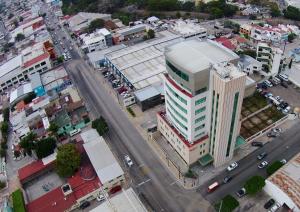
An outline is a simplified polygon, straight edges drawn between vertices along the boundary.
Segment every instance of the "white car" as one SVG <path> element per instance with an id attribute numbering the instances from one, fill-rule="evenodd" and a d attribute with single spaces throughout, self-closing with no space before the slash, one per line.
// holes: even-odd
<path id="1" fill-rule="evenodd" d="M 261 162 L 258 166 L 258 168 L 263 169 L 261 168 L 265 168 L 268 164 L 268 162 L 266 161 Z"/>
<path id="2" fill-rule="evenodd" d="M 278 210 L 281 206 L 279 203 L 275 203 L 268 212 L 274 212 Z"/>
<path id="3" fill-rule="evenodd" d="M 126 156 L 124 157 L 126 162 L 129 167 L 133 166 L 133 162 L 132 161 L 128 155 L 124 155 Z"/>
<path id="4" fill-rule="evenodd" d="M 287 162 L 287 160 L 286 159 L 282 159 L 280 162 L 283 164 L 286 164 Z"/>
<path id="5" fill-rule="evenodd" d="M 105 196 L 102 194 L 100 194 L 96 197 L 97 201 L 101 202 L 105 200 Z"/>
<path id="6" fill-rule="evenodd" d="M 273 127 L 272 132 L 277 133 L 281 133 L 282 131 L 282 129 L 280 128 L 274 128 Z"/>
<path id="7" fill-rule="evenodd" d="M 236 162 L 234 162 L 227 167 L 227 171 L 231 171 L 238 167 L 238 163 Z"/>
<path id="8" fill-rule="evenodd" d="M 288 114 L 290 112 L 291 108 L 292 107 L 288 106 L 283 110 L 283 113 Z"/>

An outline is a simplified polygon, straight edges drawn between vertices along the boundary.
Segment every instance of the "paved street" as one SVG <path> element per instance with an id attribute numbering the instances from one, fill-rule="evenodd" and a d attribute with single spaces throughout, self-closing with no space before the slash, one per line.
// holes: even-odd
<path id="1" fill-rule="evenodd" d="M 257 149 L 256 151 L 239 161 L 239 167 L 235 170 L 230 173 L 224 170 L 219 176 L 211 180 L 207 183 L 200 187 L 199 190 L 205 198 L 211 202 L 214 202 L 229 193 L 233 194 L 243 186 L 245 181 L 250 177 L 254 175 L 260 175 L 266 177 L 266 173 L 265 169 L 260 170 L 257 166 L 259 162 L 256 157 L 259 154 L 265 151 L 269 155 L 263 160 L 268 160 L 269 164 L 277 160 L 280 160 L 284 158 L 288 160 L 292 158 L 296 153 L 300 152 L 300 145 L 299 141 L 300 131 L 300 124 L 295 124 L 292 128 L 283 133 L 272 141 L 266 144 L 261 148 Z M 226 175 L 233 176 L 233 180 L 230 183 L 220 186 L 217 190 L 210 194 L 207 193 L 207 187 L 212 183 L 216 181 L 221 182 Z"/>
<path id="2" fill-rule="evenodd" d="M 155 154 L 148 146 L 139 133 L 126 117 L 124 113 L 112 98 L 112 96 L 106 92 L 101 84 L 93 77 L 94 71 L 86 64 L 82 60 L 70 62 L 66 67 L 70 72 L 89 107 L 92 112 L 98 115 L 102 115 L 108 120 L 110 127 L 110 131 L 106 138 L 113 151 L 118 153 L 120 161 L 125 154 L 129 154 L 135 163 L 135 167 L 130 172 L 133 182 L 134 187 L 139 193 L 143 193 L 146 199 L 155 211 L 207 211 L 208 206 L 206 202 L 202 200 L 201 196 L 193 191 L 187 191 L 178 186 L 165 168 L 161 164 Z M 187 205 L 191 206 L 190 210 Z M 202 202 L 202 210 L 200 209 Z"/>

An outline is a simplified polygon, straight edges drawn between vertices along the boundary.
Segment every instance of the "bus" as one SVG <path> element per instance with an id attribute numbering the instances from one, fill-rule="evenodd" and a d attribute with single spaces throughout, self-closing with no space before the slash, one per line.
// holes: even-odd
<path id="1" fill-rule="evenodd" d="M 209 186 L 207 191 L 209 192 L 209 193 L 214 191 L 215 190 L 219 187 L 219 183 L 217 182 L 215 182 Z"/>

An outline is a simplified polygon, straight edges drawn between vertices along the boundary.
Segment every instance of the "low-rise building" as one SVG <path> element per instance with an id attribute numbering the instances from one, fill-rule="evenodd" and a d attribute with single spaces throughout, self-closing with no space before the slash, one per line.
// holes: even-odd
<path id="1" fill-rule="evenodd" d="M 115 44 L 119 44 L 121 41 L 125 41 L 129 40 L 133 38 L 140 37 L 142 37 L 146 31 L 147 28 L 145 24 L 138 24 L 140 25 L 130 26 L 132 27 L 127 27 L 117 30 L 115 34 L 113 36 L 113 41 Z"/>
<path id="2" fill-rule="evenodd" d="M 207 37 L 207 30 L 199 24 L 193 22 L 189 20 L 182 20 L 180 19 L 173 24 L 172 23 L 171 28 L 170 30 L 180 35 L 185 38 L 187 38 L 194 37 L 194 36 L 199 38 L 202 39 Z"/>
<path id="3" fill-rule="evenodd" d="M 292 211 L 299 212 L 300 210 L 300 183 L 299 179 L 300 173 L 300 153 L 295 156 L 286 164 L 265 180 L 266 184 L 264 188 L 265 192 L 273 198 L 277 202 L 282 206 L 284 206 Z"/>
<path id="4" fill-rule="evenodd" d="M 91 129 L 82 133 L 81 132 L 81 137 L 84 142 L 83 146 L 93 166 L 102 185 L 102 189 L 106 192 L 111 192 L 116 187 L 120 186 L 124 183 L 125 179 L 124 172 L 103 138 L 98 133 L 95 129 Z"/>
<path id="5" fill-rule="evenodd" d="M 264 72 L 268 73 L 269 76 L 274 76 L 278 74 L 279 70 L 281 67 L 281 60 L 283 52 L 278 48 L 271 47 L 266 43 L 258 43 L 257 46 L 257 55 L 256 60 L 257 60 L 262 63 L 262 68 Z"/>
<path id="6" fill-rule="evenodd" d="M 261 72 L 262 70 L 262 63 L 255 59 L 250 56 L 246 55 L 242 55 L 238 64 L 242 71 L 248 74 L 253 74 L 253 72 Z"/>
<path id="7" fill-rule="evenodd" d="M 113 45 L 112 40 L 112 36 L 110 32 L 107 29 L 103 28 L 102 28 L 93 33 L 89 34 L 84 34 L 80 35 L 80 37 L 82 45 L 81 47 L 84 52 L 87 53 L 93 52 L 96 51 L 107 48 L 108 47 Z"/>

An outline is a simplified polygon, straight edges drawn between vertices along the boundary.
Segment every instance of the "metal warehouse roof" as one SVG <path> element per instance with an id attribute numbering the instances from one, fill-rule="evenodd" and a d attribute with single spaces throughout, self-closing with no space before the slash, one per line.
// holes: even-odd
<path id="1" fill-rule="evenodd" d="M 155 88 L 151 86 L 149 86 L 134 92 L 134 94 L 138 100 L 139 101 L 141 102 L 158 95 L 160 95 L 160 92 Z"/>

